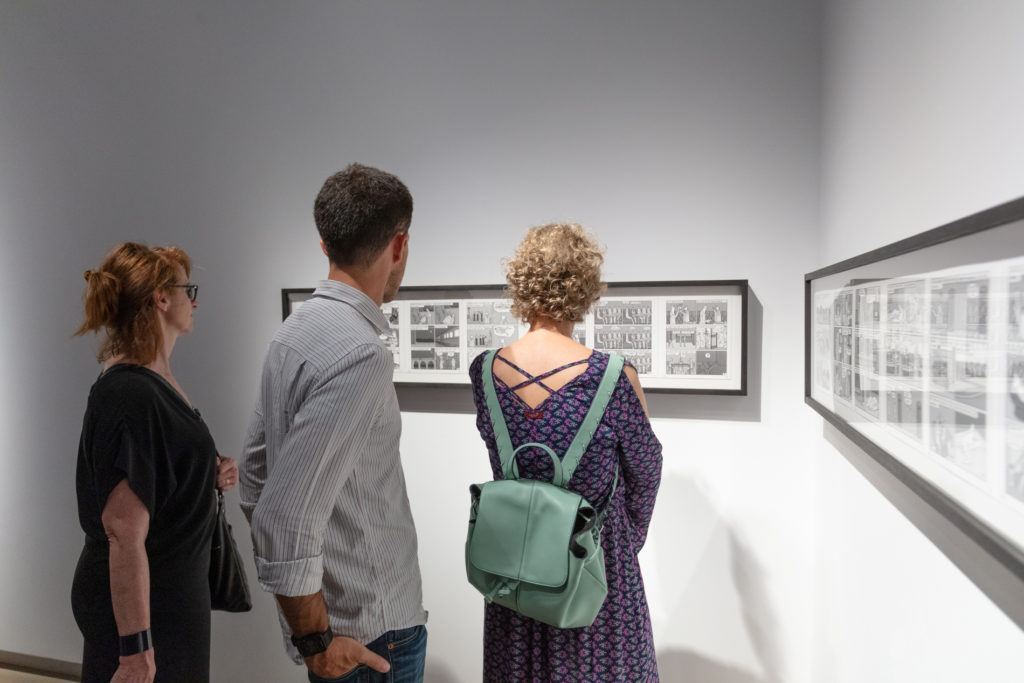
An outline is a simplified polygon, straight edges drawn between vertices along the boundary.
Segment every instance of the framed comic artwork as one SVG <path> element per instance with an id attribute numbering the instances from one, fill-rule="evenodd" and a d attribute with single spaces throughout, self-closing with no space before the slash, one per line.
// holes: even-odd
<path id="1" fill-rule="evenodd" d="M 805 275 L 805 400 L 809 405 L 1020 578 L 1024 579 L 1024 202 L 1022 198 Z"/>
<path id="2" fill-rule="evenodd" d="M 577 341 L 596 350 L 620 353 L 637 368 L 646 391 L 746 395 L 746 365 L 748 285 L 746 280 L 722 281 L 648 282 L 609 283 L 607 291 L 572 333 Z M 396 384 L 468 384 L 468 366 L 480 352 L 510 344 L 526 332 L 527 326 L 513 316 L 501 285 L 401 288 L 395 300 L 381 306 L 392 327 L 384 339 L 394 356 Z M 281 291 L 284 318 L 308 301 L 313 289 L 286 289 Z"/>

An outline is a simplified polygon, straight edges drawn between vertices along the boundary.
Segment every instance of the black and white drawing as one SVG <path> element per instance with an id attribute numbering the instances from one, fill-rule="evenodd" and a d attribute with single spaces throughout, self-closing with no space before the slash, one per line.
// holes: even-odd
<path id="1" fill-rule="evenodd" d="M 923 392 L 912 390 L 888 390 L 886 397 L 886 421 L 917 440 L 922 439 L 923 429 Z"/>
<path id="2" fill-rule="evenodd" d="M 695 376 L 721 374 L 721 368 L 727 365 L 729 344 L 729 307 L 726 299 L 715 297 L 692 297 L 665 301 L 666 332 L 665 336 L 666 356 L 665 372 L 670 375 Z"/>
<path id="3" fill-rule="evenodd" d="M 856 324 L 859 328 L 864 329 L 877 328 L 881 320 L 881 305 L 880 288 L 877 286 L 861 287 L 856 289 Z"/>
<path id="4" fill-rule="evenodd" d="M 728 306 L 726 300 L 710 297 L 673 300 L 666 301 L 666 321 L 668 325 L 705 324 L 719 324 L 728 322 Z"/>
<path id="5" fill-rule="evenodd" d="M 570 332 L 574 341 L 602 352 L 621 354 L 643 377 L 645 390 L 744 395 L 746 390 L 745 320 L 747 293 L 746 280 L 701 282 L 609 284 L 605 295 Z M 400 289 L 395 300 L 380 307 L 390 327 L 380 338 L 393 355 L 395 383 L 466 384 L 470 380 L 466 369 L 484 350 L 505 348 L 526 333 L 530 327 L 511 313 L 511 301 L 502 298 L 503 286 L 411 287 Z M 282 290 L 283 312 L 285 317 L 312 294 L 311 290 Z M 683 307 L 689 322 L 683 322 Z"/>
<path id="6" fill-rule="evenodd" d="M 462 330 L 459 318 L 460 303 L 456 301 L 451 302 L 414 304 L 409 306 L 409 319 L 408 342 L 411 349 L 411 369 L 415 371 L 432 370 L 459 370 L 461 366 L 460 360 L 462 355 L 459 351 Z"/>
<path id="7" fill-rule="evenodd" d="M 471 355 L 475 356 L 477 351 L 497 348 L 501 348 L 510 344 L 517 340 L 520 335 L 516 325 L 472 325 L 468 325 L 468 346 L 471 351 Z"/>
<path id="8" fill-rule="evenodd" d="M 512 314 L 510 310 L 510 302 L 506 299 L 496 301 L 470 301 L 466 303 L 467 313 L 467 322 L 471 325 L 515 325 L 519 322 Z"/>
<path id="9" fill-rule="evenodd" d="M 511 313 L 509 300 L 495 300 L 493 301 L 470 301 L 466 302 L 468 328 L 467 337 L 470 358 L 474 357 L 482 350 L 505 347 L 520 337 L 518 321 Z"/>
<path id="10" fill-rule="evenodd" d="M 584 323 L 578 323 L 574 325 L 571 335 L 574 340 L 581 345 L 587 346 L 586 331 L 586 327 Z"/>
<path id="11" fill-rule="evenodd" d="M 943 458 L 962 470 L 983 481 L 987 478 L 986 417 L 984 413 L 972 410 L 962 404 L 945 401 L 936 396 L 930 401 L 929 410 L 931 428 L 929 445 L 931 452 Z"/>
<path id="12" fill-rule="evenodd" d="M 865 412 L 875 419 L 879 417 L 880 396 L 879 389 L 879 382 L 876 376 L 858 371 L 854 372 L 854 395 L 856 407 Z"/>
<path id="13" fill-rule="evenodd" d="M 1008 333 L 1006 364 L 1007 368 L 1006 435 L 1005 489 L 1007 494 L 1015 500 L 1024 504 L 1024 267 L 1010 270 L 1007 280 L 1007 305 Z"/>
<path id="14" fill-rule="evenodd" d="M 818 270 L 805 276 L 805 402 L 942 515 L 978 543 L 977 547 L 1024 580 L 1024 197 Z"/>
<path id="15" fill-rule="evenodd" d="M 592 314 L 596 325 L 650 326 L 652 319 L 652 301 L 613 301 L 600 301 L 593 307 Z"/>

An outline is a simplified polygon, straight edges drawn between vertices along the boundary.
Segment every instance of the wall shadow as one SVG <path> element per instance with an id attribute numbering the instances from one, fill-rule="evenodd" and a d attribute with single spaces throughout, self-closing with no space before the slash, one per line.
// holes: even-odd
<path id="1" fill-rule="evenodd" d="M 726 518 L 700 481 L 690 477 L 670 476 L 664 480 L 659 494 L 658 515 L 664 519 L 686 519 L 688 531 L 676 546 L 659 544 L 656 553 L 657 576 L 683 581 L 681 586 L 669 585 L 666 598 L 671 606 L 668 631 L 674 630 L 671 625 L 680 625 L 677 640 L 694 630 L 692 620 L 713 618 L 718 621 L 719 631 L 735 633 L 737 638 L 746 637 L 757 661 L 756 671 L 744 670 L 683 647 L 667 647 L 657 652 L 660 676 L 663 681 L 699 681 L 703 683 L 778 683 L 783 680 L 785 667 L 778 638 L 778 619 L 766 585 L 763 564 L 739 530 Z"/>
<path id="2" fill-rule="evenodd" d="M 763 675 L 760 680 L 766 683 L 781 683 L 783 666 L 780 646 L 775 635 L 778 630 L 778 621 L 764 581 L 765 572 L 762 563 L 750 546 L 734 527 L 730 527 L 728 534 L 731 553 L 730 570 L 734 585 L 740 598 L 741 614 L 748 637 L 761 665 Z"/>
<path id="3" fill-rule="evenodd" d="M 459 678 L 454 672 L 443 663 L 430 658 L 428 658 L 425 664 L 424 679 L 424 683 L 459 683 Z"/>
<path id="4" fill-rule="evenodd" d="M 401 412 L 443 413 L 458 414 L 475 414 L 476 410 L 473 401 L 472 390 L 469 385 L 430 385 L 404 384 L 395 386 Z"/>
<path id="5" fill-rule="evenodd" d="M 828 422 L 823 423 L 823 437 L 834 447 L 874 486 L 976 585 L 1020 628 L 1024 630 L 1024 581 L 980 546 L 952 522 L 918 495 L 902 481 Z"/>
<path id="6" fill-rule="evenodd" d="M 676 418 L 757 422 L 761 420 L 763 353 L 763 306 L 751 287 L 748 294 L 747 382 L 747 396 L 731 396 L 696 394 L 683 394 L 655 391 L 645 392 L 651 418 Z M 395 387 L 402 412 L 475 414 L 471 388 L 467 385 L 402 384 Z"/>
<path id="7" fill-rule="evenodd" d="M 658 653 L 657 657 L 659 674 L 659 679 L 668 683 L 674 682 L 715 683 L 767 683 L 765 679 L 750 673 L 713 660 L 692 651 L 670 648 Z"/>

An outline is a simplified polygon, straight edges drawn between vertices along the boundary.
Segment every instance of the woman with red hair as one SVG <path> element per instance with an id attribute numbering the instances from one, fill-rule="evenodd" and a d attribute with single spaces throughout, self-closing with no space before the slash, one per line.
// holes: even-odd
<path id="1" fill-rule="evenodd" d="M 210 599 L 208 578 L 211 538 L 215 521 L 215 487 L 225 492 L 237 483 L 237 468 L 232 458 L 220 458 L 206 425 L 171 372 L 170 357 L 178 337 L 192 331 L 198 286 L 188 282 L 192 262 L 184 251 L 171 247 L 150 248 L 133 242 L 117 246 L 96 271 L 86 271 L 85 319 L 76 334 L 103 332 L 98 358 L 104 369 L 90 391 L 79 448 L 76 482 L 80 524 L 87 535 L 72 586 L 72 608 L 84 640 L 82 681 L 209 681 Z"/>

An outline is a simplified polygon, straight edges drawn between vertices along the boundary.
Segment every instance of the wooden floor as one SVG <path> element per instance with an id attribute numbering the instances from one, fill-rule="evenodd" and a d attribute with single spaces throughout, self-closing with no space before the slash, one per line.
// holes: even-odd
<path id="1" fill-rule="evenodd" d="M 49 683 L 63 680 L 61 679 L 53 678 L 26 673 L 0 668 L 0 683 Z"/>

